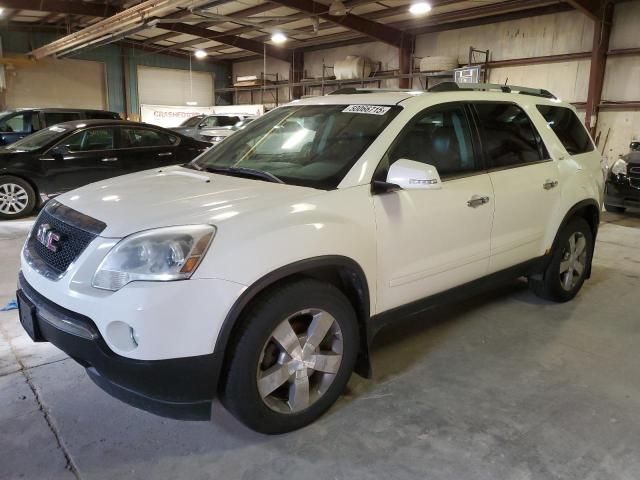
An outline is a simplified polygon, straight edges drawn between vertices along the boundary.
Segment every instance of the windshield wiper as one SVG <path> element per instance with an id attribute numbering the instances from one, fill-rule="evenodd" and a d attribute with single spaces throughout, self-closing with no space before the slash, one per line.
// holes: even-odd
<path id="1" fill-rule="evenodd" d="M 208 166 L 203 169 L 211 173 L 218 173 L 231 175 L 246 176 L 253 177 L 272 182 L 284 184 L 284 181 L 271 173 L 256 169 L 241 167 L 224 167 Z"/>

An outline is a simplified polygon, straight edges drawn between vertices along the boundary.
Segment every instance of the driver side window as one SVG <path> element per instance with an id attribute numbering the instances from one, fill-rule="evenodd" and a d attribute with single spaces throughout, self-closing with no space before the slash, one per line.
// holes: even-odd
<path id="1" fill-rule="evenodd" d="M 416 116 L 392 147 L 387 156 L 389 166 L 401 158 L 417 161 L 435 166 L 442 178 L 458 176 L 473 172 L 482 168 L 474 154 L 470 124 L 464 106 L 458 103 L 440 105 L 427 109 Z"/>

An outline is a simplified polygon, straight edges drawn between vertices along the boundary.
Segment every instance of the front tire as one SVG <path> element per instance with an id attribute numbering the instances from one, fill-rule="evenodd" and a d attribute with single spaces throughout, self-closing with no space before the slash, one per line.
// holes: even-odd
<path id="1" fill-rule="evenodd" d="M 32 186 L 27 182 L 19 177 L 9 176 L 2 176 L 0 179 L 0 219 L 5 220 L 18 219 L 29 215 L 35 209 L 37 202 L 36 194 Z"/>
<path id="2" fill-rule="evenodd" d="M 239 420 L 253 430 L 269 434 L 285 433 L 308 425 L 322 415 L 338 398 L 346 386 L 355 365 L 359 343 L 356 315 L 348 299 L 333 285 L 311 279 L 303 279 L 270 289 L 260 296 L 243 316 L 232 350 L 221 400 L 225 407 Z"/>
<path id="3" fill-rule="evenodd" d="M 591 265 L 594 245 L 593 236 L 591 229 L 587 222 L 581 218 L 575 218 L 562 228 L 558 235 L 557 241 L 552 251 L 550 260 L 541 278 L 529 278 L 529 286 L 535 294 L 544 299 L 559 302 L 565 302 L 574 298 L 582 287 Z"/>

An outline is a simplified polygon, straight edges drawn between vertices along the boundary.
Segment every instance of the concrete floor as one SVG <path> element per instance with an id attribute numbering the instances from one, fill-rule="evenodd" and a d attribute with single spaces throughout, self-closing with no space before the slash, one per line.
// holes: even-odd
<path id="1" fill-rule="evenodd" d="M 640 215 L 606 216 L 597 245 L 593 276 L 575 301 L 561 305 L 539 301 L 520 280 L 485 296 L 432 312 L 378 337 L 373 357 L 375 378 L 369 381 L 353 376 L 347 394 L 317 423 L 299 432 L 271 438 L 248 431 L 218 407 L 213 422 L 185 423 L 160 418 L 125 405 L 109 397 L 91 382 L 81 367 L 48 344 L 32 344 L 18 324 L 16 311 L 0 313 L 0 478 L 7 479 L 232 479 L 519 479 L 640 479 Z M 25 225 L 0 226 L 0 305 L 13 298 L 19 250 L 25 234 Z"/>

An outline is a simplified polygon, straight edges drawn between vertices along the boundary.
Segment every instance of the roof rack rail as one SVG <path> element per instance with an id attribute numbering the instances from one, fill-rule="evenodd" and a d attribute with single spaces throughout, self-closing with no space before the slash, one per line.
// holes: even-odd
<path id="1" fill-rule="evenodd" d="M 364 88 L 348 87 L 344 87 L 329 93 L 326 95 L 352 94 L 359 94 L 380 93 L 399 92 L 397 93 L 417 92 L 417 90 L 394 88 Z"/>
<path id="2" fill-rule="evenodd" d="M 552 99 L 557 99 L 556 96 L 547 90 L 543 89 L 539 89 L 510 85 L 506 85 L 483 83 L 466 83 L 460 84 L 453 82 L 444 82 L 429 88 L 429 92 L 468 91 L 466 90 L 483 91 L 498 90 L 504 93 L 516 93 L 535 96 Z"/>

